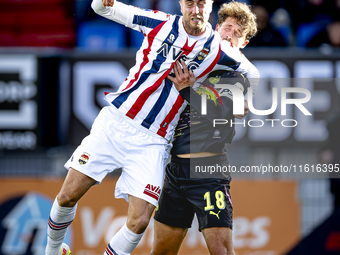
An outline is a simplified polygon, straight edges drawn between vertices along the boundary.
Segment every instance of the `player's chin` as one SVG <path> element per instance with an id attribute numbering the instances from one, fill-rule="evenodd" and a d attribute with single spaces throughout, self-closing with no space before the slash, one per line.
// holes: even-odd
<path id="1" fill-rule="evenodd" d="M 204 31 L 204 27 L 206 27 L 202 24 L 204 23 L 196 23 L 192 25 L 192 29 L 196 31 L 197 33 L 202 32 Z"/>

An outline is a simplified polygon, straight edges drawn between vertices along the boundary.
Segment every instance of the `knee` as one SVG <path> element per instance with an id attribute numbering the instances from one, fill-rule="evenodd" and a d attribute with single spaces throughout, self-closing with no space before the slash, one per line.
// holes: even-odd
<path id="1" fill-rule="evenodd" d="M 235 255 L 235 253 L 233 249 L 227 251 L 227 255 Z"/>
<path id="2" fill-rule="evenodd" d="M 63 192 L 58 194 L 58 202 L 59 206 L 64 207 L 74 207 L 78 201 L 77 199 L 72 197 L 72 196 L 67 193 L 63 193 Z"/>
<path id="3" fill-rule="evenodd" d="M 132 231 L 137 234 L 140 234 L 144 232 L 148 225 L 150 218 L 144 215 L 139 217 L 133 218 L 128 218 L 127 223 L 128 228 Z"/>
<path id="4" fill-rule="evenodd" d="M 150 255 L 162 255 L 163 254 L 156 251 L 154 249 L 151 250 Z M 163 253 L 164 254 L 164 253 Z"/>

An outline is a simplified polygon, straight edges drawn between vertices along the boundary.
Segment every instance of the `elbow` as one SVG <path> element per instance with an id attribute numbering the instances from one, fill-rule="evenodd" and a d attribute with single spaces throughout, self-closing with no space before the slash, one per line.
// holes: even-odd
<path id="1" fill-rule="evenodd" d="M 260 74 L 258 70 L 257 69 L 255 76 L 256 74 L 256 78 L 260 78 Z"/>
<path id="2" fill-rule="evenodd" d="M 93 0 L 91 4 L 91 7 L 96 14 L 98 14 L 102 11 L 106 9 L 105 8 L 100 0 Z"/>
<path id="3" fill-rule="evenodd" d="M 91 3 L 91 7 L 96 14 L 98 10 L 96 7 L 96 3 L 95 5 L 94 1 Z"/>
<path id="4" fill-rule="evenodd" d="M 253 73 L 253 78 L 260 78 L 260 74 L 258 69 L 255 67 L 254 66 Z"/>

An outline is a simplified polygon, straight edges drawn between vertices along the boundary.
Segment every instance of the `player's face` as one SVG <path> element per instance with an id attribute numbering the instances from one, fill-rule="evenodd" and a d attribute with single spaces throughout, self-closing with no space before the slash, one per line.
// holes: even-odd
<path id="1" fill-rule="evenodd" d="M 232 17 L 228 17 L 221 25 L 217 24 L 216 29 L 220 35 L 222 39 L 222 40 L 226 40 L 232 43 L 234 47 L 239 48 L 237 49 L 243 48 L 248 44 L 249 40 L 246 40 L 245 36 L 246 36 L 239 22 L 236 18 Z"/>
<path id="2" fill-rule="evenodd" d="M 181 10 L 183 17 L 184 28 L 188 34 L 196 36 L 204 33 L 206 25 L 209 19 L 211 11 L 212 11 L 212 5 L 213 1 L 211 0 L 180 0 Z"/>

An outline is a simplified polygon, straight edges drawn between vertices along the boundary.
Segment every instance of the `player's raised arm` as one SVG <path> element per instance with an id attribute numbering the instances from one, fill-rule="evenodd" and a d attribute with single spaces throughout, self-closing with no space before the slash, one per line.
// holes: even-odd
<path id="1" fill-rule="evenodd" d="M 93 0 L 91 6 L 95 13 L 101 16 L 138 31 L 147 34 L 158 25 L 164 21 L 169 19 L 171 15 L 168 15 L 162 12 L 146 10 L 122 3 L 116 0 Z"/>

